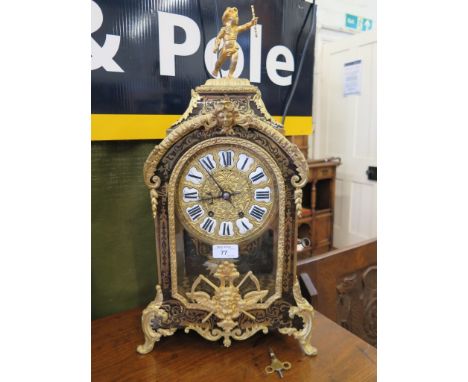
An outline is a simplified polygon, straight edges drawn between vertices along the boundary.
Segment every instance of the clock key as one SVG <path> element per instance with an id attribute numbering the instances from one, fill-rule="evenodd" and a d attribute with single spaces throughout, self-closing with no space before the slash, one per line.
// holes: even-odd
<path id="1" fill-rule="evenodd" d="M 288 370 L 292 367 L 290 362 L 283 362 L 278 359 L 275 354 L 271 348 L 269 348 L 269 354 L 272 361 L 270 365 L 265 368 L 266 373 L 270 374 L 276 371 L 279 375 L 281 379 L 283 376 L 282 370 Z"/>

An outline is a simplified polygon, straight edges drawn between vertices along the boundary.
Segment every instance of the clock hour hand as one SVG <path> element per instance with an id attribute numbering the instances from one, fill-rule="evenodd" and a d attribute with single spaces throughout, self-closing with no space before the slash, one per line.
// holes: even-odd
<path id="1" fill-rule="evenodd" d="M 213 197 L 209 192 L 208 196 L 198 199 L 198 201 L 212 201 L 208 204 L 212 204 L 213 200 L 213 199 L 217 199 L 221 197 L 222 196 Z"/>
<path id="2" fill-rule="evenodd" d="M 218 199 L 225 198 L 224 192 L 223 194 L 215 197 L 211 196 L 205 197 L 198 199 L 198 201 L 204 201 Z M 229 194 L 229 198 L 226 200 L 230 200 L 230 196 L 237 195 L 241 193 L 242 192 L 234 192 L 230 193 L 226 193 Z"/>

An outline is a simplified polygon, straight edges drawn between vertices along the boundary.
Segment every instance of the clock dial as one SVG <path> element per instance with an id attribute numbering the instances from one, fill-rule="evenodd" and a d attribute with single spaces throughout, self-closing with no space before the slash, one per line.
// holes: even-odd
<path id="1" fill-rule="evenodd" d="M 240 145 L 228 144 L 218 144 L 202 149 L 183 165 L 178 179 L 177 196 L 178 212 L 181 222 L 188 231 L 200 240 L 210 243 L 238 243 L 252 239 L 256 237 L 267 228 L 275 208 L 276 188 L 276 183 L 273 170 L 264 158 L 256 152 Z"/>

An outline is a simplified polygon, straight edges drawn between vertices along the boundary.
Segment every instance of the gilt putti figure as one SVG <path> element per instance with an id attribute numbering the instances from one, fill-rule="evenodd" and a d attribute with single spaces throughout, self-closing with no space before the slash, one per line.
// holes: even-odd
<path id="1" fill-rule="evenodd" d="M 247 30 L 257 24 L 258 17 L 254 17 L 249 22 L 239 26 L 238 9 L 235 7 L 227 7 L 222 17 L 223 26 L 219 32 L 215 40 L 215 46 L 213 52 L 216 53 L 220 50 L 212 76 L 217 77 L 224 62 L 230 57 L 231 59 L 229 70 L 228 78 L 232 78 L 237 64 L 238 52 L 237 38 L 238 34 Z M 221 41 L 223 41 L 223 46 L 219 50 Z"/>

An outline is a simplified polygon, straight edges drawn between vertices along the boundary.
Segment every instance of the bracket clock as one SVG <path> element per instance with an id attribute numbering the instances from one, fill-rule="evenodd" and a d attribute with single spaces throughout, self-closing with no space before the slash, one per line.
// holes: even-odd
<path id="1" fill-rule="evenodd" d="M 299 149 L 284 137 L 282 126 L 274 121 L 265 108 L 259 90 L 246 79 L 221 78 L 210 80 L 193 90 L 189 107 L 181 118 L 168 131 L 168 135 L 150 154 L 144 166 L 144 180 L 149 189 L 156 235 L 157 267 L 159 283 L 156 287 L 156 297 L 142 313 L 142 328 L 146 341 L 136 349 L 140 354 L 149 353 L 161 336 L 170 336 L 178 329 L 197 332 L 206 339 L 213 341 L 221 339 L 226 347 L 230 346 L 232 339 L 243 340 L 260 331 L 266 333 L 271 330 L 294 336 L 308 355 L 315 355 L 317 351 L 310 343 L 313 313 L 313 307 L 302 297 L 296 273 L 297 220 L 301 212 L 302 190 L 307 178 L 307 163 Z"/>
<path id="2" fill-rule="evenodd" d="M 156 236 L 157 267 L 159 283 L 156 287 L 156 297 L 142 313 L 142 327 L 146 341 L 136 349 L 141 354 L 149 353 L 161 336 L 170 336 L 178 329 L 196 332 L 210 341 L 222 340 L 227 348 L 233 340 L 244 340 L 259 332 L 267 333 L 271 330 L 296 337 L 307 355 L 315 355 L 318 351 L 310 344 L 314 308 L 302 297 L 296 273 L 297 220 L 301 213 L 302 189 L 307 180 L 307 162 L 298 148 L 284 137 L 282 125 L 275 122 L 265 108 L 260 91 L 247 80 L 232 78 L 237 62 L 237 35 L 256 25 L 257 21 L 252 6 L 252 21 L 238 26 L 238 9 L 228 6 L 222 17 L 223 25 L 215 41 L 215 52 L 220 51 L 213 75 L 217 76 L 225 60 L 231 59 L 228 77 L 210 80 L 193 90 L 188 108 L 182 116 L 168 131 L 168 135 L 150 154 L 144 165 L 144 180 L 149 189 Z"/>

